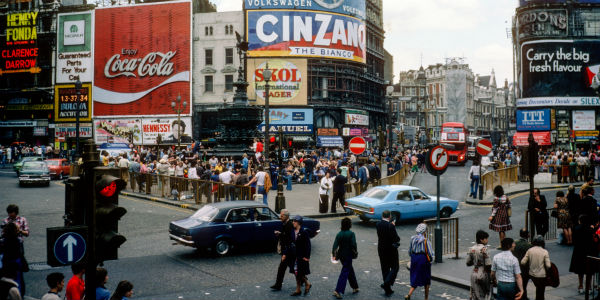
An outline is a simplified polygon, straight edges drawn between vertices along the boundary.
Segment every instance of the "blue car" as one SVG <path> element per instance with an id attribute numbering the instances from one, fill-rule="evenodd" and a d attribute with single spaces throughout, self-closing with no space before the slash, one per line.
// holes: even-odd
<path id="1" fill-rule="evenodd" d="M 171 222 L 169 228 L 170 239 L 175 241 L 179 244 L 196 248 L 212 250 L 217 256 L 223 256 L 231 252 L 234 247 L 246 247 L 259 245 L 275 250 L 277 245 L 277 238 L 275 231 L 282 231 L 282 223 L 277 214 L 261 202 L 249 201 L 228 201 L 208 204 L 202 207 L 191 216 L 185 219 Z M 302 226 L 310 232 L 311 239 L 320 232 L 320 221 L 304 217 Z"/>
<path id="2" fill-rule="evenodd" d="M 416 187 L 401 185 L 389 185 L 374 187 L 360 195 L 346 200 L 345 209 L 347 212 L 357 214 L 362 221 L 376 220 L 380 220 L 383 211 L 388 210 L 392 212 L 392 219 L 397 220 L 424 219 L 436 217 L 437 213 L 437 197 L 428 195 Z M 458 201 L 440 197 L 440 217 L 445 218 L 450 217 L 458 208 Z"/>

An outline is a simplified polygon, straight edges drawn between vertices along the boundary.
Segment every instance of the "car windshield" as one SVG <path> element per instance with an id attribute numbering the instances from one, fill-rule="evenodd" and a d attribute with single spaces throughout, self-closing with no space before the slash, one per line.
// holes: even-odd
<path id="1" fill-rule="evenodd" d="M 365 197 L 373 198 L 381 200 L 385 198 L 389 192 L 386 190 L 379 188 L 373 188 L 373 189 L 366 191 L 364 194 Z"/>
<path id="2" fill-rule="evenodd" d="M 208 205 L 204 206 L 195 213 L 191 217 L 202 221 L 211 221 L 218 212 L 218 209 L 212 206 Z"/>
<path id="3" fill-rule="evenodd" d="M 454 133 L 454 132 L 458 133 L 463 132 L 463 128 L 453 127 L 444 127 L 443 130 L 443 132 L 448 133 Z"/>
<path id="4" fill-rule="evenodd" d="M 27 162 L 23 165 L 23 169 L 42 169 L 47 168 L 47 166 L 45 162 Z"/>
<path id="5" fill-rule="evenodd" d="M 47 161 L 46 161 L 48 165 L 55 166 L 59 165 L 59 161 L 55 161 L 49 160 Z"/>

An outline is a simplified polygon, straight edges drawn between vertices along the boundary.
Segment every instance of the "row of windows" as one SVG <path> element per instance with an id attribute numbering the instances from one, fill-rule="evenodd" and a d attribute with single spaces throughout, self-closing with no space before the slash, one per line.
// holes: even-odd
<path id="1" fill-rule="evenodd" d="M 234 34 L 234 32 L 233 25 L 225 25 L 225 33 L 226 35 L 230 35 Z M 212 36 L 213 34 L 213 26 L 205 26 L 205 36 Z"/>
<path id="2" fill-rule="evenodd" d="M 212 75 L 205 75 L 204 78 L 205 87 L 204 92 L 214 92 L 214 76 Z M 227 92 L 232 92 L 233 90 L 233 75 L 224 75 L 225 80 L 225 84 L 224 91 Z"/>
<path id="3" fill-rule="evenodd" d="M 205 65 L 208 66 L 212 66 L 213 64 L 213 49 L 205 49 Z M 226 65 L 231 64 L 233 64 L 233 48 L 225 48 L 225 63 Z"/>

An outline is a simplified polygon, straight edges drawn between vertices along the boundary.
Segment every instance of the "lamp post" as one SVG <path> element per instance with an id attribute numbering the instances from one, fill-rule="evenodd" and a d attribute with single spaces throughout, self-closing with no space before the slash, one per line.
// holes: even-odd
<path id="1" fill-rule="evenodd" d="M 75 84 L 76 94 L 77 98 L 76 113 L 76 149 L 75 158 L 79 160 L 80 154 L 80 119 L 81 97 L 81 92 L 82 84 L 81 82 L 78 78 Z"/>
<path id="2" fill-rule="evenodd" d="M 181 114 L 187 106 L 187 101 L 183 101 L 183 103 L 182 103 L 180 94 L 176 97 L 176 101 L 171 101 L 171 106 L 177 114 L 178 117 L 177 122 L 177 141 L 178 145 L 177 149 L 179 150 L 180 149 L 181 137 L 181 120 L 180 118 Z"/>
<path id="3" fill-rule="evenodd" d="M 271 81 L 272 71 L 269 67 L 267 62 L 264 70 L 263 71 L 263 77 L 265 81 L 265 106 L 264 118 L 265 122 L 264 145 L 264 152 L 265 162 L 268 162 L 269 140 L 270 127 L 269 122 L 270 117 L 269 106 L 269 95 L 270 89 L 269 82 Z"/>
<path id="4" fill-rule="evenodd" d="M 394 89 L 393 85 L 389 85 L 386 89 L 386 94 L 388 101 L 389 108 L 388 117 L 388 147 L 387 156 L 391 158 L 392 148 L 392 119 L 393 109 L 392 102 L 393 98 L 392 96 Z"/>

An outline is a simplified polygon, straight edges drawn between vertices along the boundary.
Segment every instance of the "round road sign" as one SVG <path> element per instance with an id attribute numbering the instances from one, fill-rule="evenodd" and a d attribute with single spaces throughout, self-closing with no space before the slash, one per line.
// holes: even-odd
<path id="1" fill-rule="evenodd" d="M 476 148 L 477 153 L 481 155 L 481 156 L 485 156 L 489 154 L 492 150 L 492 144 L 490 140 L 486 139 L 482 139 L 477 143 Z"/>
<path id="2" fill-rule="evenodd" d="M 349 149 L 353 154 L 358 155 L 362 154 L 365 151 L 366 147 L 366 141 L 361 137 L 353 137 L 349 142 Z"/>
<path id="3" fill-rule="evenodd" d="M 429 162 L 431 166 L 434 170 L 440 171 L 445 170 L 448 165 L 449 161 L 449 156 L 446 150 L 446 149 L 441 146 L 436 146 L 430 151 Z"/>

